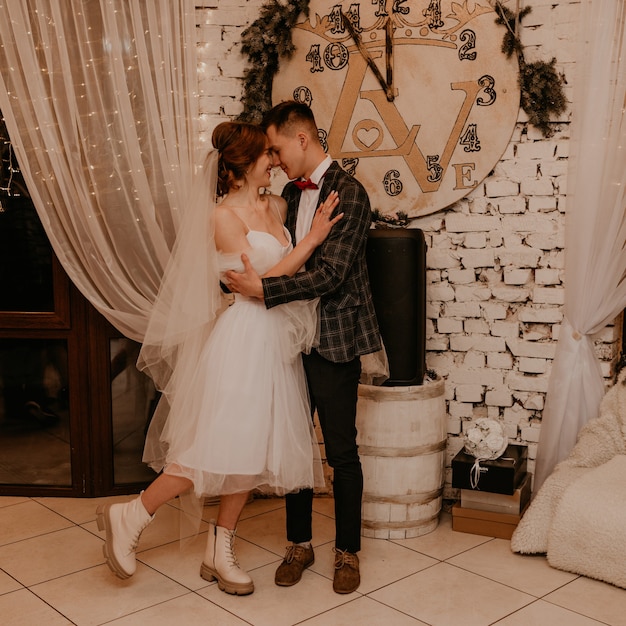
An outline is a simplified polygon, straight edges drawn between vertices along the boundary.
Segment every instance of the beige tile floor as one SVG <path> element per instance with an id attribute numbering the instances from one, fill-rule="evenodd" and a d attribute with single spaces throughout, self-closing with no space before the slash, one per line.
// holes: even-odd
<path id="1" fill-rule="evenodd" d="M 78 499 L 2 497 L 0 501 L 0 623 L 6 626 L 100 625 L 254 626 L 415 626 L 427 624 L 435 626 L 587 626 L 604 624 L 626 626 L 626 591 L 597 581 L 552 569 L 544 557 L 514 556 L 506 540 L 454 532 L 449 514 L 444 512 L 437 530 L 419 538 L 400 540 L 364 539 L 361 554 L 362 583 L 357 592 L 342 597 L 332 592 L 332 549 L 334 529 L 331 498 L 315 499 L 314 527 L 315 563 L 293 588 L 278 588 L 273 583 L 274 571 L 284 551 L 284 508 L 282 499 L 257 499 L 247 505 L 238 529 L 237 550 L 242 566 L 250 571 L 256 586 L 254 594 L 244 597 L 229 596 L 198 576 L 206 535 L 206 521 L 215 515 L 215 507 L 205 506 L 200 536 L 179 543 L 179 514 L 175 501 L 162 508 L 140 539 L 137 574 L 125 582 L 111 575 L 102 556 L 103 534 L 97 530 L 95 508 L 103 499 Z"/>

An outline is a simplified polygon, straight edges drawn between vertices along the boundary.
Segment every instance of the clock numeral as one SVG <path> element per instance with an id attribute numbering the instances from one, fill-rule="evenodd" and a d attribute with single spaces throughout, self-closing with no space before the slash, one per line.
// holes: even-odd
<path id="1" fill-rule="evenodd" d="M 321 61 L 320 48 L 320 44 L 313 44 L 310 48 L 305 58 L 305 59 L 311 63 L 310 71 L 311 73 L 320 72 L 324 70 Z"/>
<path id="2" fill-rule="evenodd" d="M 459 49 L 458 53 L 459 61 L 468 60 L 475 61 L 478 53 L 475 51 L 476 37 L 475 32 L 467 28 L 466 30 L 462 31 L 459 37 L 461 41 L 466 42 Z"/>
<path id="3" fill-rule="evenodd" d="M 304 85 L 296 87 L 293 92 L 293 99 L 299 103 L 303 103 L 310 107 L 311 107 L 312 101 L 313 100 L 312 93 L 308 87 Z"/>
<path id="4" fill-rule="evenodd" d="M 401 6 L 403 4 L 408 0 L 394 0 L 394 2 L 392 12 L 395 13 L 404 15 L 408 15 L 410 12 L 410 8 Z"/>
<path id="5" fill-rule="evenodd" d="M 375 16 L 378 17 L 384 16 L 388 16 L 388 13 L 386 9 L 386 0 L 371 0 L 372 5 L 378 5 L 378 7 L 375 12 Z"/>
<path id="6" fill-rule="evenodd" d="M 333 34 L 344 34 L 346 29 L 344 24 L 343 17 L 344 16 L 348 18 L 353 27 L 357 32 L 361 32 L 360 21 L 360 7 L 358 3 L 351 4 L 347 11 L 342 12 L 342 7 L 338 4 L 333 7 L 330 13 L 327 17 L 332 26 L 329 31 Z"/>
<path id="7" fill-rule="evenodd" d="M 353 176 L 355 175 L 357 166 L 358 166 L 359 160 L 358 158 L 343 158 L 342 161 L 342 168 L 349 174 Z"/>
<path id="8" fill-rule="evenodd" d="M 431 30 L 435 30 L 442 27 L 444 23 L 442 19 L 441 0 L 431 0 L 428 8 L 423 11 L 424 17 L 428 18 L 428 25 Z"/>
<path id="9" fill-rule="evenodd" d="M 473 123 L 469 124 L 464 134 L 459 143 L 464 146 L 464 152 L 476 152 L 481 150 L 481 147 L 477 132 L 477 125 Z"/>
<path id="10" fill-rule="evenodd" d="M 328 153 L 328 144 L 327 140 L 328 134 L 326 130 L 319 128 L 318 131 L 318 138 L 323 148 L 324 152 Z"/>
<path id="11" fill-rule="evenodd" d="M 430 174 L 427 178 L 428 181 L 432 183 L 437 182 L 441 180 L 443 175 L 443 167 L 439 163 L 439 155 L 428 155 L 427 158 L 427 168 Z"/>
<path id="12" fill-rule="evenodd" d="M 387 10 L 387 0 L 371 0 L 371 5 L 377 5 L 377 9 L 375 11 L 375 17 L 387 17 L 389 14 Z M 392 13 L 394 13 L 406 15 L 410 13 L 410 8 L 401 6 L 408 0 L 393 0 L 392 9 Z"/>
<path id="13" fill-rule="evenodd" d="M 362 29 L 360 25 L 360 6 L 357 2 L 350 5 L 350 6 L 347 12 L 344 12 L 344 14 L 349 20 L 355 31 L 361 33 Z"/>
<path id="14" fill-rule="evenodd" d="M 398 170 L 390 170 L 386 172 L 383 180 L 383 184 L 386 192 L 389 196 L 397 196 L 402 192 L 403 188 L 403 184 L 400 178 L 400 174 Z"/>
<path id="15" fill-rule="evenodd" d="M 496 92 L 494 88 L 495 82 L 494 77 L 487 75 L 485 75 L 478 80 L 478 84 L 482 87 L 482 91 L 490 98 L 488 100 L 484 100 L 482 97 L 478 97 L 476 101 L 479 106 L 490 106 L 495 102 L 496 98 Z"/>
<path id="16" fill-rule="evenodd" d="M 328 16 L 329 22 L 332 24 L 331 31 L 332 34 L 344 34 L 345 30 L 341 13 L 341 5 L 335 5 Z"/>
<path id="17" fill-rule="evenodd" d="M 332 70 L 341 70 L 348 64 L 349 58 L 349 53 L 347 48 L 342 43 L 334 42 L 327 46 L 324 51 L 324 61 L 327 67 Z"/>

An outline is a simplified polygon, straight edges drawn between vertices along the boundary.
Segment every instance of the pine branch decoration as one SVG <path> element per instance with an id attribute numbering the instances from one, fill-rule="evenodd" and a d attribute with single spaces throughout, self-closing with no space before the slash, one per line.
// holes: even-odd
<path id="1" fill-rule="evenodd" d="M 548 63 L 541 61 L 520 66 L 521 104 L 522 109 L 527 113 L 530 123 L 539 129 L 545 138 L 554 135 L 553 128 L 550 124 L 551 117 L 561 115 L 567 108 L 567 103 L 562 87 L 565 79 L 563 75 L 558 73 L 555 67 L 556 59 L 554 58 Z"/>
<path id="2" fill-rule="evenodd" d="M 566 82 L 564 75 L 557 72 L 555 65 L 557 60 L 553 57 L 550 62 L 540 61 L 532 63 L 526 63 L 523 52 L 523 47 L 514 26 L 531 12 L 531 7 L 526 7 L 516 14 L 496 0 L 496 9 L 499 14 L 496 23 L 507 26 L 502 45 L 502 51 L 509 59 L 514 53 L 517 57 L 519 63 L 520 106 L 528 116 L 529 123 L 539 129 L 543 136 L 547 138 L 554 134 L 554 130 L 550 123 L 552 117 L 562 114 L 567 108 L 567 103 L 564 92 L 563 87 Z"/>
<path id="3" fill-rule="evenodd" d="M 276 0 L 272 0 L 261 7 L 259 18 L 242 32 L 242 53 L 248 57 L 248 65 L 243 76 L 244 92 L 242 99 L 243 111 L 237 118 L 241 121 L 258 123 L 262 120 L 263 114 L 271 108 L 272 104 L 271 98 L 273 79 L 278 70 L 281 58 L 290 58 L 295 50 L 292 40 L 292 29 L 301 13 L 308 17 L 309 13 L 309 0 L 295 0 L 282 4 Z"/>
<path id="4" fill-rule="evenodd" d="M 498 9 L 500 14 L 496 20 L 497 24 L 506 26 L 506 31 L 503 40 L 501 50 L 509 59 L 513 54 L 523 55 L 523 47 L 519 38 L 516 34 L 516 24 L 518 23 L 532 11 L 531 7 L 525 7 L 517 15 L 508 8 L 502 5 L 498 1 Z"/>
<path id="5" fill-rule="evenodd" d="M 398 211 L 395 213 L 395 217 L 392 215 L 384 214 L 378 209 L 373 209 L 371 212 L 372 221 L 376 228 L 400 228 L 408 226 L 410 220 L 408 214 L 402 211 Z"/>

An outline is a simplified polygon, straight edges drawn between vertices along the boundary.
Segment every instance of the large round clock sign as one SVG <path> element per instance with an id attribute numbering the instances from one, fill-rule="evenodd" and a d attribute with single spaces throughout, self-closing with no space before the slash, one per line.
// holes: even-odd
<path id="1" fill-rule="evenodd" d="M 310 17 L 296 24 L 292 33 L 296 50 L 292 58 L 282 63 L 273 83 L 272 102 L 294 99 L 308 104 L 314 111 L 322 143 L 330 155 L 365 185 L 373 208 L 386 215 L 402 211 L 413 217 L 429 214 L 452 204 L 472 191 L 489 173 L 507 148 L 518 114 L 520 100 L 517 60 L 502 53 L 503 27 L 494 23 L 497 16 L 487 0 L 364 0 L 357 2 L 310 1 Z"/>

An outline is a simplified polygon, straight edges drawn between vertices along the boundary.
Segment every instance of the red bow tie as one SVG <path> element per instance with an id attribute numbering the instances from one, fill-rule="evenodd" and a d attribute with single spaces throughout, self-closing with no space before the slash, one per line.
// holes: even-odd
<path id="1" fill-rule="evenodd" d="M 313 182 L 309 179 L 305 180 L 294 180 L 294 184 L 301 190 L 308 189 L 318 189 L 318 185 Z"/>

